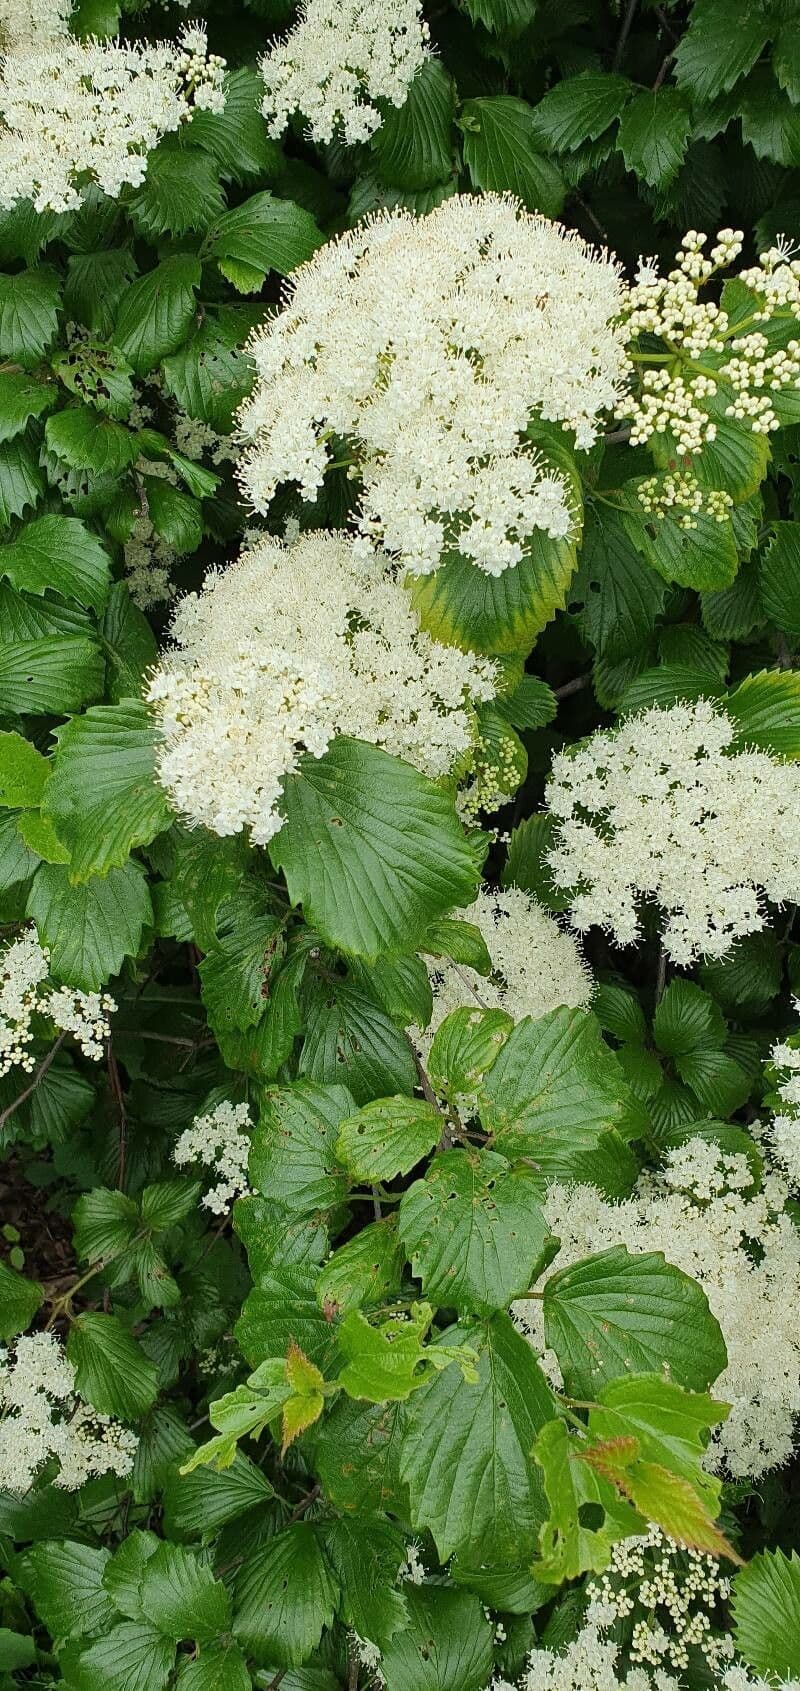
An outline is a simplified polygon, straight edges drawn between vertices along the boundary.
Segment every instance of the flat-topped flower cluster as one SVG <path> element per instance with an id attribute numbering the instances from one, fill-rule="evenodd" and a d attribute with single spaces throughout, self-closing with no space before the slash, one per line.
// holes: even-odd
<path id="1" fill-rule="evenodd" d="M 117 1006 L 108 993 L 88 992 L 69 986 L 55 986 L 49 983 L 49 951 L 39 943 L 35 928 L 31 927 L 9 943 L 0 953 L 0 1077 L 16 1066 L 30 1072 L 35 1064 L 30 1048 L 35 1032 L 33 1021 L 35 1015 L 45 1018 L 73 1036 L 86 1057 L 99 1061 L 110 1030 L 108 1018 Z"/>
<path id="2" fill-rule="evenodd" d="M 422 18 L 419 0 L 304 0 L 296 24 L 285 39 L 273 44 L 259 65 L 266 92 L 262 109 L 272 135 L 280 136 L 295 111 L 305 117 L 310 137 L 318 143 L 329 143 L 340 130 L 345 141 L 352 144 L 366 140 L 381 124 L 380 100 L 399 108 L 405 101 L 412 81 L 428 54 L 428 27 Z"/>
<path id="3" fill-rule="evenodd" d="M 264 512 L 281 482 L 297 482 L 305 499 L 315 499 L 342 440 L 361 480 L 361 528 L 416 573 L 429 573 L 454 549 L 494 576 L 519 562 L 533 531 L 564 537 L 572 526 L 570 490 L 565 480 L 524 437 L 536 417 L 574 430 L 580 448 L 593 444 L 601 417 L 619 403 L 627 377 L 626 330 L 619 321 L 625 294 L 619 265 L 561 226 L 528 213 L 512 197 L 456 195 L 422 219 L 401 210 L 369 221 L 325 246 L 294 274 L 284 310 L 257 332 L 251 347 L 259 379 L 239 418 L 247 445 L 240 468 L 244 492 Z"/>
<path id="4" fill-rule="evenodd" d="M 123 1478 L 131 1473 L 139 1439 L 135 1433 L 83 1401 L 75 1389 L 75 1370 L 56 1335 L 46 1331 L 18 1338 L 12 1352 L 0 1351 L 0 1489 L 19 1497 L 29 1490 L 43 1465 L 56 1459 L 58 1467 L 53 1484 L 68 1491 L 77 1490 L 89 1479 L 111 1471 Z"/>
<path id="5" fill-rule="evenodd" d="M 157 773 L 176 809 L 191 821 L 200 822 L 222 836 L 248 829 L 254 844 L 263 844 L 282 827 L 282 780 L 297 769 L 302 755 L 322 756 L 336 735 L 349 735 L 382 747 L 435 777 L 446 775 L 469 750 L 475 734 L 473 705 L 495 694 L 497 668 L 491 661 L 436 642 L 420 628 L 409 599 L 385 554 L 357 548 L 345 536 L 313 531 L 287 547 L 268 537 L 258 541 L 227 571 L 211 573 L 201 593 L 188 595 L 178 605 L 171 628 L 174 645 L 151 678 L 149 692 L 162 737 Z"/>

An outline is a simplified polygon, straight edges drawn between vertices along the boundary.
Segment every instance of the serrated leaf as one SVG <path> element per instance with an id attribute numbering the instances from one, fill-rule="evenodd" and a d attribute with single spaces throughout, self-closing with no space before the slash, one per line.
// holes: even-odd
<path id="1" fill-rule="evenodd" d="M 413 1526 L 431 1531 L 442 1561 L 455 1552 L 465 1563 L 480 1564 L 490 1560 L 522 1562 L 531 1555 L 546 1508 L 540 1479 L 530 1454 L 538 1431 L 555 1412 L 554 1402 L 531 1348 L 502 1313 L 484 1325 L 449 1330 L 445 1337 L 477 1348 L 479 1380 L 470 1384 L 455 1365 L 433 1377 L 414 1394 L 407 1412 L 401 1450 L 401 1473 L 410 1490 Z"/>
<path id="2" fill-rule="evenodd" d="M 164 233 L 180 236 L 192 231 L 205 232 L 213 220 L 224 211 L 225 202 L 216 168 L 210 154 L 190 147 L 172 147 L 162 145 L 149 154 L 145 179 L 127 202 L 126 210 L 138 235 L 153 244 Z"/>
<path id="3" fill-rule="evenodd" d="M 29 1279 L 9 1267 L 0 1259 L 0 1340 L 6 1343 L 28 1327 L 44 1298 L 44 1289 L 40 1284 Z"/>
<path id="4" fill-rule="evenodd" d="M 171 1537 L 179 1538 L 213 1534 L 229 1521 L 236 1519 L 267 1502 L 273 1494 L 271 1485 L 258 1467 L 239 1450 L 232 1464 L 221 1473 L 203 1467 L 181 1476 L 173 1471 L 167 1479 L 164 1492 L 165 1529 Z"/>
<path id="5" fill-rule="evenodd" d="M 137 265 L 132 252 L 126 247 L 112 248 L 108 250 L 76 253 L 68 259 L 64 293 L 65 308 L 73 320 L 84 325 L 93 333 L 106 339 L 111 337 L 118 304 L 137 274 Z"/>
<path id="6" fill-rule="evenodd" d="M 231 1612 L 230 1601 L 225 1585 L 215 1579 L 210 1566 L 200 1562 L 195 1554 L 177 1545 L 162 1542 L 146 1563 L 140 1589 L 142 1607 L 147 1620 L 172 1640 L 192 1639 L 200 1643 L 212 1643 L 219 1634 L 228 1630 Z"/>
<path id="7" fill-rule="evenodd" d="M 167 799 L 155 781 L 155 732 L 147 707 L 134 699 L 116 705 L 94 707 L 57 731 L 58 747 L 41 808 L 71 853 L 71 873 L 76 880 L 84 880 L 124 864 L 134 846 L 148 844 L 169 821 Z"/>
<path id="8" fill-rule="evenodd" d="M 800 1675 L 800 1558 L 793 1552 L 790 1557 L 778 1549 L 759 1552 L 736 1576 L 733 1585 L 734 1630 L 738 1649 L 745 1661 L 761 1675 L 792 1679 Z"/>
<path id="9" fill-rule="evenodd" d="M 32 743 L 16 732 L 0 732 L 0 805 L 25 809 L 38 806 L 41 801 L 42 791 L 49 769 L 48 759 L 41 754 Z"/>
<path id="10" fill-rule="evenodd" d="M 349 1396 L 378 1404 L 388 1400 L 405 1401 L 420 1389 L 431 1373 L 461 1359 L 470 1368 L 474 1352 L 462 1350 L 460 1356 L 443 1345 L 426 1347 L 423 1342 L 433 1316 L 432 1305 L 414 1303 L 407 1315 L 390 1316 L 375 1326 L 357 1309 L 351 1310 L 340 1323 L 337 1337 L 340 1354 L 345 1358 L 345 1365 L 338 1374 L 338 1381 Z"/>
<path id="11" fill-rule="evenodd" d="M 199 260 L 189 253 L 179 253 L 166 258 L 152 270 L 130 285 L 122 299 L 114 332 L 114 341 L 127 358 L 137 375 L 145 376 L 167 355 L 176 351 L 186 337 L 195 314 L 195 292 L 200 283 L 201 267 Z"/>
<path id="12" fill-rule="evenodd" d="M 85 991 L 99 991 L 120 969 L 126 956 L 137 955 L 144 926 L 153 918 L 146 877 L 139 864 L 129 861 L 123 868 L 111 870 L 106 877 L 92 877 L 77 885 L 71 882 L 67 865 L 43 863 L 35 872 L 25 912 L 35 922 L 41 943 L 49 948 L 51 969 L 56 978 Z"/>
<path id="13" fill-rule="evenodd" d="M 653 188 L 663 189 L 675 178 L 684 160 L 691 130 L 691 119 L 688 103 L 676 89 L 662 87 L 655 92 L 649 91 L 642 92 L 626 105 L 621 117 L 617 140 L 626 167 Z"/>
<path id="14" fill-rule="evenodd" d="M 268 273 L 273 270 L 285 276 L 313 255 L 323 238 L 313 216 L 296 203 L 278 199 L 266 191 L 253 196 L 219 218 L 208 232 L 204 249 L 208 257 L 215 260 L 223 275 L 242 293 L 256 292 L 262 287 Z"/>
<path id="15" fill-rule="evenodd" d="M 678 43 L 675 54 L 675 75 L 680 86 L 684 87 L 699 101 L 708 101 L 731 89 L 738 80 L 750 70 L 769 39 L 769 24 L 760 4 L 747 3 L 737 14 L 735 30 L 731 28 L 731 15 L 726 0 L 695 0 L 688 27 Z"/>
<path id="16" fill-rule="evenodd" d="M 306 918 L 335 947 L 371 959 L 383 951 L 410 951 L 419 945 L 430 922 L 452 906 L 470 904 L 476 893 L 483 843 L 463 833 L 450 798 L 418 771 L 375 747 L 340 736 L 320 760 L 304 759 L 300 773 L 288 777 L 285 784 L 286 824 L 268 845 L 272 863 L 285 872 L 291 903 L 301 904 Z"/>
<path id="17" fill-rule="evenodd" d="M 73 1242 L 78 1258 L 89 1261 L 109 1261 L 126 1250 L 139 1230 L 139 1211 L 136 1202 L 121 1192 L 105 1188 L 95 1188 L 80 1197 L 73 1211 Z"/>
<path id="18" fill-rule="evenodd" d="M 157 1371 L 134 1336 L 112 1315 L 85 1312 L 75 1318 L 67 1342 L 67 1354 L 75 1369 L 75 1382 L 77 1391 L 100 1412 L 127 1419 L 137 1419 L 153 1404 L 157 1390 Z"/>
<path id="19" fill-rule="evenodd" d="M 760 557 L 758 567 L 761 604 L 768 618 L 780 629 L 790 635 L 800 636 L 800 522 L 782 521 L 774 528 L 768 544 Z"/>
<path id="20" fill-rule="evenodd" d="M 316 1295 L 321 1308 L 345 1314 L 351 1309 L 387 1302 L 391 1292 L 398 1292 L 405 1254 L 398 1237 L 396 1218 L 392 1215 L 368 1225 L 334 1252 L 319 1275 L 316 1287 Z"/>
<path id="21" fill-rule="evenodd" d="M 493 578 L 465 559 L 454 557 L 430 575 L 417 578 L 412 585 L 412 597 L 423 627 L 436 639 L 487 654 L 528 653 L 536 637 L 565 605 L 577 558 L 576 539 L 552 540 L 541 530 L 534 530 L 525 543 L 525 552 L 520 564 Z"/>
<path id="22" fill-rule="evenodd" d="M 544 1179 L 587 1179 L 615 1197 L 629 1193 L 636 1176 L 636 1162 L 623 1139 L 644 1130 L 643 1112 L 629 1089 L 615 1054 L 604 1043 L 595 1016 L 583 1011 L 560 1008 L 534 1021 L 527 1017 L 514 1028 L 484 1082 L 480 1117 L 497 1150 L 510 1159 L 526 1158 Z"/>
<path id="23" fill-rule="evenodd" d="M 177 1691 L 251 1691 L 252 1680 L 243 1655 L 237 1646 L 230 1641 L 225 1643 L 216 1643 L 203 1649 L 193 1659 L 183 1658 L 179 1664 L 178 1675 L 176 1682 Z"/>
<path id="24" fill-rule="evenodd" d="M 616 663 L 642 651 L 664 606 L 667 590 L 662 577 L 652 569 L 626 527 L 621 514 L 609 508 L 594 509 L 587 517 L 579 568 L 570 587 L 569 609 L 579 616 L 581 631 L 594 648 L 598 657 Z"/>
<path id="25" fill-rule="evenodd" d="M 557 1272 L 545 1282 L 543 1304 L 547 1345 L 556 1351 L 568 1393 L 580 1397 L 593 1397 L 601 1385 L 631 1373 L 663 1373 L 690 1389 L 703 1391 L 727 1366 L 727 1354 L 720 1328 L 698 1283 L 666 1261 L 660 1252 L 632 1255 L 620 1245 Z"/>
<path id="26" fill-rule="evenodd" d="M 261 110 L 263 99 L 263 84 L 256 70 L 250 66 L 243 66 L 226 74 L 223 85 L 224 106 L 221 112 L 195 108 L 183 136 L 190 145 L 199 147 L 215 159 L 224 178 L 240 182 L 256 176 L 263 178 L 273 176 L 280 167 L 283 157 L 280 147 L 269 136 Z"/>
<path id="27" fill-rule="evenodd" d="M 639 1375 L 632 1378 L 617 1379 L 604 1386 L 598 1396 L 600 1404 L 591 1410 L 588 1424 L 590 1435 L 603 1441 L 633 1436 L 637 1439 L 639 1459 L 660 1464 L 690 1483 L 711 1513 L 716 1517 L 720 1507 L 721 1481 L 702 1466 L 710 1430 L 726 1416 L 728 1407 L 705 1394 L 688 1392 L 674 1382 L 658 1376 Z"/>
<path id="28" fill-rule="evenodd" d="M 544 151 L 572 152 L 586 140 L 594 140 L 619 117 L 633 90 L 626 78 L 617 74 L 586 71 L 578 75 L 565 78 L 549 91 L 534 110 L 534 135 Z"/>
<path id="29" fill-rule="evenodd" d="M 542 146 L 534 112 L 527 102 L 509 95 L 495 95 L 466 100 L 459 120 L 463 131 L 462 146 L 464 162 L 475 190 L 513 193 L 530 209 L 557 218 L 563 208 L 566 191 L 564 179 Z"/>
<path id="30" fill-rule="evenodd" d="M 114 704 L 136 697 L 143 685 L 145 676 L 156 658 L 157 648 L 154 634 L 143 614 L 134 603 L 125 582 L 113 582 L 110 589 L 99 631 L 106 663 L 107 677 L 106 698 Z"/>
<path id="31" fill-rule="evenodd" d="M 412 1092 L 417 1081 L 417 1073 L 409 1041 L 391 1019 L 372 1000 L 347 983 L 338 983 L 320 996 L 309 1012 L 298 1072 L 309 1079 L 324 1084 L 340 1081 L 348 1087 L 357 1105 L 394 1092 Z"/>
<path id="32" fill-rule="evenodd" d="M 501 880 L 503 886 L 517 886 L 528 892 L 549 911 L 558 912 L 566 910 L 570 902 L 569 894 L 554 885 L 546 855 L 552 848 L 556 821 L 548 812 L 540 812 L 528 817 L 511 832 L 507 859 L 502 871 Z"/>
<path id="33" fill-rule="evenodd" d="M 163 361 L 163 375 L 167 389 L 189 416 L 197 418 L 224 434 L 232 428 L 236 410 L 252 389 L 254 368 L 243 344 L 263 314 L 261 305 L 219 306 L 215 311 L 208 310 L 196 333 L 176 352 Z"/>
<path id="34" fill-rule="evenodd" d="M 478 1598 L 470 1593 L 427 1585 L 423 1588 L 407 1587 L 406 1596 L 409 1613 L 408 1623 L 394 1634 L 384 1649 L 381 1669 L 393 1691 L 480 1691 L 488 1684 L 492 1666 L 492 1630 Z"/>
<path id="35" fill-rule="evenodd" d="M 277 918 L 260 914 L 243 900 L 240 908 L 232 901 L 225 932 L 213 942 L 199 968 L 202 996 L 211 1026 L 222 1031 L 232 1028 L 245 1029 L 254 1025 L 261 1017 L 269 990 L 270 975 L 282 955 L 283 939 L 281 926 Z"/>
<path id="36" fill-rule="evenodd" d="M 772 670 L 749 674 L 724 701 L 725 712 L 733 719 L 736 730 L 734 745 L 736 749 L 758 747 L 779 758 L 800 759 L 800 671 Z"/>
<path id="37" fill-rule="evenodd" d="M 341 1585 L 340 1613 L 347 1625 L 352 1626 L 361 1637 L 383 1646 L 408 1620 L 408 1611 L 402 1590 L 397 1589 L 397 1576 L 405 1555 L 405 1543 L 397 1528 L 383 1517 L 374 1514 L 358 1517 L 354 1522 L 342 1517 L 329 1523 L 324 1538 L 326 1556 L 333 1567 Z"/>
<path id="38" fill-rule="evenodd" d="M 105 1691 L 163 1691 L 174 1663 L 175 1645 L 144 1621 L 125 1621 L 112 1628 L 79 1656 L 75 1671 L 76 1691 L 94 1691 L 101 1685 Z"/>
<path id="39" fill-rule="evenodd" d="M 0 444 L 0 528 L 7 528 L 13 518 L 22 516 L 25 511 L 36 506 L 45 488 L 46 479 L 27 435 L 20 434 Z"/>
<path id="40" fill-rule="evenodd" d="M 179 555 L 196 551 L 203 537 L 203 516 L 200 501 L 162 479 L 151 477 L 142 477 L 150 520 L 156 533 Z"/>
<path id="41" fill-rule="evenodd" d="M 430 1151 L 439 1139 L 442 1129 L 442 1116 L 427 1100 L 401 1096 L 376 1099 L 348 1116 L 341 1125 L 336 1143 L 337 1156 L 353 1177 L 367 1184 L 387 1180 L 406 1173 Z"/>
<path id="42" fill-rule="evenodd" d="M 79 637 L 59 636 L 51 638 L 0 644 L 0 713 L 17 715 L 35 715 L 56 714 L 79 710 L 83 704 L 97 697 L 102 691 L 103 667 L 101 655 L 93 641 Z"/>
<path id="43" fill-rule="evenodd" d="M 129 467 L 139 453 L 140 448 L 135 434 L 121 424 L 83 405 L 72 405 L 50 416 L 45 424 L 45 440 L 48 450 L 71 470 L 90 471 L 100 477 L 116 477 Z"/>
<path id="44" fill-rule="evenodd" d="M 632 1507 L 618 1497 L 611 1482 L 578 1459 L 580 1447 L 570 1436 L 564 1421 L 552 1419 L 541 1428 L 534 1446 L 534 1456 L 541 1470 L 551 1512 L 541 1528 L 539 1554 L 532 1565 L 537 1580 L 558 1584 L 588 1572 L 601 1572 L 608 1566 L 613 1545 L 625 1537 L 645 1531 L 645 1523 Z"/>
<path id="45" fill-rule="evenodd" d="M 35 366 L 51 344 L 57 331 L 60 300 L 60 283 L 55 271 L 45 266 L 0 276 L 0 359 L 20 364 L 25 368 Z"/>
<path id="46" fill-rule="evenodd" d="M 68 1540 L 37 1543 L 27 1551 L 20 1568 L 21 1583 L 33 1602 L 41 1619 L 55 1639 L 74 1637 L 92 1637 L 109 1629 L 119 1617 L 103 1583 L 103 1574 L 109 1560 L 109 1553 L 106 1549 Z"/>
<path id="47" fill-rule="evenodd" d="M 340 1122 L 353 1111 L 353 1098 L 344 1086 L 324 1086 L 301 1080 L 290 1087 L 275 1088 L 264 1094 L 259 1122 L 253 1132 L 250 1160 L 250 1178 L 255 1190 L 261 1190 L 274 1201 L 297 1214 L 332 1207 L 345 1196 L 348 1185 L 347 1175 L 337 1162 L 336 1147 Z"/>
<path id="48" fill-rule="evenodd" d="M 718 1050 L 724 1045 L 727 1034 L 727 1025 L 713 998 L 692 982 L 676 978 L 667 987 L 658 1003 L 653 1023 L 653 1036 L 660 1050 L 668 1057 L 680 1058 L 697 1050 Z"/>
<path id="49" fill-rule="evenodd" d="M 420 1279 L 426 1298 L 459 1311 L 483 1313 L 505 1307 L 531 1286 L 558 1247 L 551 1241 L 538 1190 L 524 1171 L 512 1170 L 506 1160 L 492 1152 L 456 1149 L 436 1156 L 426 1174 L 404 1193 L 399 1210 L 399 1229 L 415 1277 Z"/>
<path id="50" fill-rule="evenodd" d="M 295 1667 L 306 1661 L 318 1642 L 323 1628 L 332 1624 L 339 1587 L 312 1526 L 299 1520 L 274 1536 L 268 1544 L 246 1559 L 235 1581 L 233 1633 L 249 1656 L 268 1666 Z"/>
<path id="51" fill-rule="evenodd" d="M 436 1090 L 456 1102 L 461 1095 L 472 1097 L 499 1054 L 513 1028 L 513 1020 L 506 1012 L 497 1009 L 461 1007 L 447 1016 L 436 1031 L 427 1060 L 428 1073 Z"/>
<path id="52" fill-rule="evenodd" d="M 553 720 L 557 712 L 557 701 L 550 687 L 536 676 L 525 674 L 511 692 L 499 695 L 494 702 L 496 710 L 517 729 L 534 730 L 546 725 Z"/>
<path id="53" fill-rule="evenodd" d="M 0 548 L 0 574 L 6 577 L 17 590 L 40 595 L 50 589 L 99 613 L 105 603 L 110 583 L 110 563 L 108 555 L 99 539 L 78 518 L 54 515 L 39 518 L 26 524 L 15 539 Z"/>
<path id="54" fill-rule="evenodd" d="M 381 182 L 410 192 L 426 189 L 445 180 L 453 173 L 453 144 L 452 127 L 455 114 L 455 88 L 451 77 L 439 59 L 429 56 L 412 79 L 402 106 L 388 105 L 372 144 L 378 177 Z"/>
<path id="55" fill-rule="evenodd" d="M 17 371 L 1 371 L 0 376 L 0 444 L 23 432 L 32 417 L 39 417 L 54 407 L 58 399 L 58 390 L 55 382 L 40 374 L 30 375 Z"/>

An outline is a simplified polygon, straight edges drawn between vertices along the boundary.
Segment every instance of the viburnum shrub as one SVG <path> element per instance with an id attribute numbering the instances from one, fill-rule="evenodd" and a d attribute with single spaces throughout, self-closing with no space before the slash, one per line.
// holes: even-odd
<path id="1" fill-rule="evenodd" d="M 179 0 L 0 0 L 0 1691 L 775 1691 L 800 1687 L 800 364 L 800 0 L 208 0 L 201 17 Z"/>

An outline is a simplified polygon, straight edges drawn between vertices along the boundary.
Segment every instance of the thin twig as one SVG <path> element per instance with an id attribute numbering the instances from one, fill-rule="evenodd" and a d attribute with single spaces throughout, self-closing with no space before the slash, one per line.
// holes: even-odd
<path id="1" fill-rule="evenodd" d="M 127 1114 L 119 1067 L 114 1053 L 112 1040 L 110 1037 L 107 1044 L 107 1066 L 110 1086 L 116 1103 L 118 1116 L 118 1156 L 116 1185 L 119 1190 L 124 1189 L 127 1137 Z"/>
<path id="2" fill-rule="evenodd" d="M 590 684 L 592 678 L 590 673 L 576 677 L 562 686 L 554 690 L 554 697 L 559 700 L 573 695 L 582 690 Z"/>
<path id="3" fill-rule="evenodd" d="M 670 38 L 675 45 L 677 45 L 679 38 L 668 19 L 662 6 L 654 6 L 654 13 L 661 27 Z"/>
<path id="4" fill-rule="evenodd" d="M 612 72 L 618 72 L 621 63 L 637 4 L 637 0 L 628 0 L 628 3 L 612 61 Z"/>
<path id="5" fill-rule="evenodd" d="M 381 1204 L 377 1186 L 372 1185 L 372 1195 L 375 1222 L 381 1221 L 382 1215 Z"/>
<path id="6" fill-rule="evenodd" d="M 667 957 L 666 951 L 662 943 L 659 949 L 659 954 L 655 990 L 655 1004 L 657 1007 L 664 991 L 666 979 Z"/>
<path id="7" fill-rule="evenodd" d="M 31 1082 L 15 1100 L 0 1113 L 0 1129 L 2 1129 L 8 1119 L 34 1093 L 53 1062 L 66 1037 L 66 1030 L 60 1034 L 36 1071 Z"/>
<path id="8" fill-rule="evenodd" d="M 573 196 L 595 229 L 604 245 L 608 243 L 608 233 L 599 221 L 587 200 L 584 197 L 575 187 L 572 191 Z"/>
<path id="9" fill-rule="evenodd" d="M 652 92 L 657 92 L 664 81 L 672 63 L 674 58 L 674 51 L 667 54 L 662 63 L 652 87 Z"/>

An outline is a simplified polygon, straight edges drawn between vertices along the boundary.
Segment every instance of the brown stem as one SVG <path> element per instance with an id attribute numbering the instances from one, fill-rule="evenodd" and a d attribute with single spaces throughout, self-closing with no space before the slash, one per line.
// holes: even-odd
<path id="1" fill-rule="evenodd" d="M 612 61 L 612 72 L 618 72 L 621 63 L 637 4 L 637 0 L 628 0 L 628 3 Z"/>
<path id="2" fill-rule="evenodd" d="M 667 957 L 665 949 L 662 943 L 659 949 L 659 954 L 655 990 L 655 1006 L 659 1004 L 661 998 L 665 987 L 666 979 Z"/>
<path id="3" fill-rule="evenodd" d="M 107 1046 L 107 1064 L 109 1081 L 116 1105 L 118 1116 L 118 1155 L 116 1184 L 119 1191 L 124 1189 L 127 1136 L 127 1113 L 119 1068 L 113 1048 L 113 1043 L 110 1037 Z"/>
<path id="4" fill-rule="evenodd" d="M 35 1091 L 49 1069 L 66 1038 L 66 1030 L 59 1036 L 35 1072 L 30 1084 L 19 1094 L 17 1098 L 0 1113 L 0 1130 L 10 1117 Z"/>
<path id="5" fill-rule="evenodd" d="M 664 81 L 674 58 L 674 54 L 672 51 L 667 54 L 662 63 L 652 87 L 652 92 L 657 92 Z"/>
<path id="6" fill-rule="evenodd" d="M 562 686 L 554 690 L 554 697 L 559 700 L 573 695 L 582 690 L 590 684 L 592 679 L 591 674 L 576 677 Z"/>

